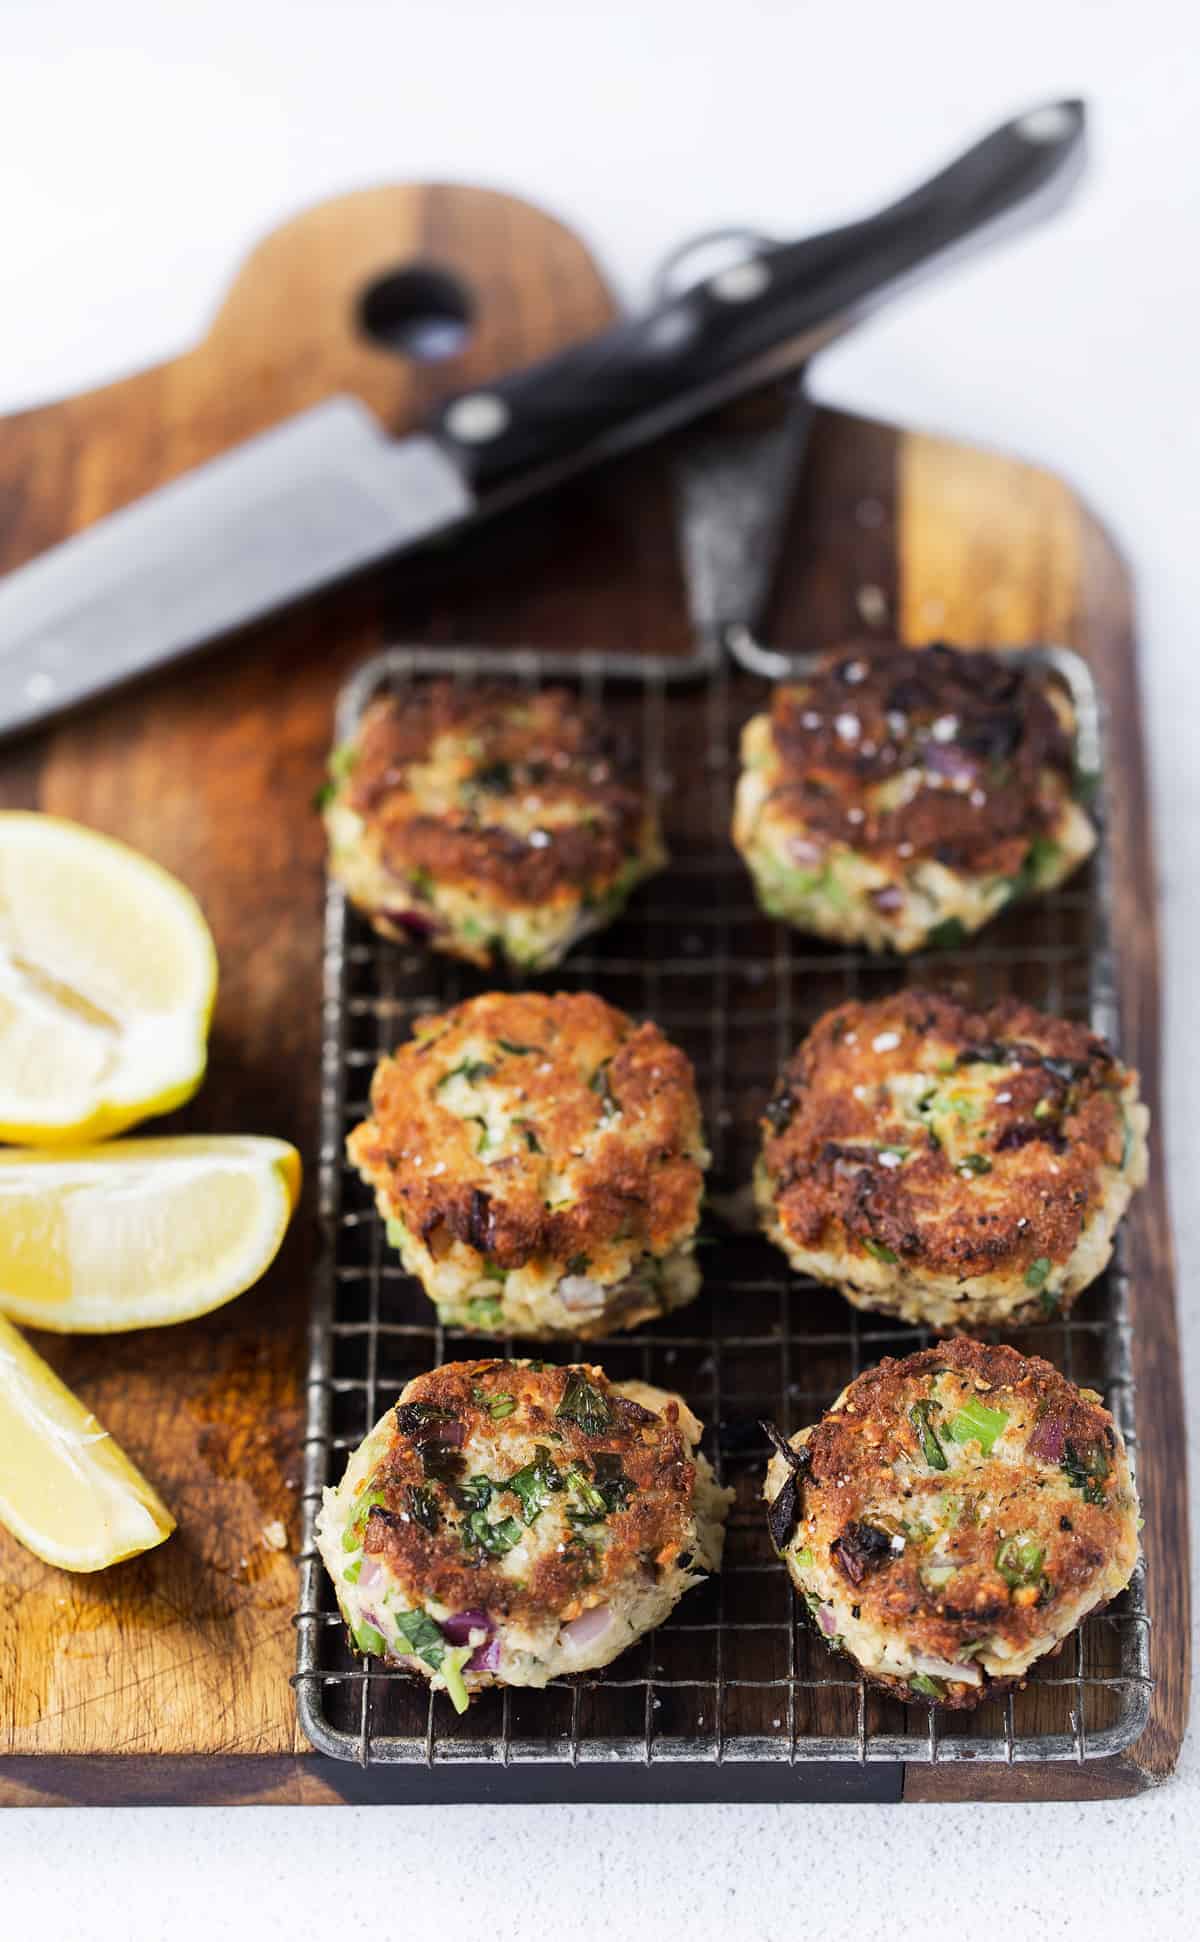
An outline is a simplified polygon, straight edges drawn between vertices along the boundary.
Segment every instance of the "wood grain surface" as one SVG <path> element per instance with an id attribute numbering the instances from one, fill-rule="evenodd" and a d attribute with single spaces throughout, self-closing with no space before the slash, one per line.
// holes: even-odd
<path id="1" fill-rule="evenodd" d="M 0 802 L 73 817 L 132 842 L 178 874 L 201 899 L 223 967 L 208 1081 L 197 1101 L 163 1128 L 280 1134 L 315 1159 L 323 844 L 309 801 L 321 777 L 336 689 L 350 667 L 387 637 L 687 651 L 666 453 L 627 462 L 479 533 L 462 548 L 378 572 L 0 752 Z M 89 1580 L 46 1569 L 0 1531 L 0 1802 L 337 1799 L 336 1781 L 298 1739 L 292 1699 L 294 1566 L 263 1534 L 278 1519 L 297 1548 L 305 1333 L 313 1236 L 311 1184 L 280 1260 L 260 1287 L 216 1315 L 180 1328 L 97 1340 L 38 1339 L 39 1348 L 108 1425 L 179 1515 L 179 1534 L 149 1556 Z M 237 277 L 203 343 L 137 378 L 0 422 L 0 571 L 274 420 L 340 390 L 356 391 L 397 431 L 417 422 L 438 398 L 602 327 L 612 300 L 581 242 L 537 209 L 481 189 L 425 187 L 372 190 L 312 209 L 267 239 Z M 1121 785 L 1114 835 L 1126 1047 L 1155 1106 L 1159 1041 L 1158 942 L 1128 579 L 1109 541 L 1062 482 L 1016 462 L 832 413 L 819 415 L 775 605 L 781 638 L 833 641 L 871 614 L 909 640 L 1067 640 L 1091 660 L 1110 712 Z M 1161 1167 L 1132 1217 L 1141 1420 L 1156 1694 L 1149 1728 L 1127 1756 L 1083 1769 L 908 1768 L 904 1791 L 913 1798 L 1070 1798 L 1130 1792 L 1171 1772 L 1184 1726 L 1188 1684 L 1186 1491 L 1169 1231 Z M 420 366 L 370 344 L 355 322 L 369 282 L 412 260 L 450 267 L 474 293 L 474 331 L 460 357 Z M 873 526 L 854 519 L 864 499 L 879 505 Z"/>

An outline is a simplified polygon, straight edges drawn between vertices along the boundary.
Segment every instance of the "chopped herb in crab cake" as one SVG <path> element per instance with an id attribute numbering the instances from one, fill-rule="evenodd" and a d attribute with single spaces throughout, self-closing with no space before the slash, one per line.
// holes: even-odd
<path id="1" fill-rule="evenodd" d="M 1075 794 L 1074 714 L 1067 692 L 1055 678 L 1012 657 L 932 646 L 920 650 L 872 644 L 828 656 L 809 679 L 775 689 L 770 713 L 753 717 L 744 732 L 732 838 L 751 871 L 763 909 L 799 928 L 827 938 L 906 953 L 963 939 L 1016 899 L 1053 888 L 1078 867 L 1094 847 L 1096 832 Z"/>
<path id="2" fill-rule="evenodd" d="M 654 801 L 645 788 L 631 751 L 617 747 L 599 709 L 559 688 L 532 693 L 487 682 L 467 686 L 441 679 L 380 697 L 368 707 L 354 741 L 334 751 L 324 805 L 333 874 L 383 935 L 422 939 L 434 950 L 486 966 L 503 960 L 536 971 L 555 966 L 578 939 L 612 922 L 636 885 L 666 863 Z"/>
<path id="3" fill-rule="evenodd" d="M 349 1136 L 348 1156 L 374 1191 L 391 1240 L 448 1325 L 481 1333 L 590 1338 L 667 1313 L 695 1298 L 701 1278 L 694 1251 L 707 1158 L 689 1059 L 651 1023 L 636 1024 L 590 993 L 549 994 L 489 993 L 416 1023 L 413 1038 L 377 1068 L 371 1088 L 371 1117 Z"/>
<path id="4" fill-rule="evenodd" d="M 1077 1388 L 1044 1360 L 961 1337 L 879 1365 L 855 1379 L 819 1423 L 786 1441 L 767 1425 L 775 1449 L 764 1486 L 770 1536 L 825 1643 L 849 1655 L 868 1679 L 907 1698 L 969 1708 L 1022 1684 L 1031 1667 L 1129 1584 L 1138 1556 L 1138 1504 L 1121 1435 L 1095 1391 Z"/>
<path id="5" fill-rule="evenodd" d="M 1080 1024 L 1052 1018 L 1013 1000 L 976 1014 L 947 997 L 911 989 L 868 1004 L 849 1003 L 823 1016 L 785 1067 L 766 1112 L 754 1190 L 763 1226 L 798 1271 L 836 1286 L 853 1305 L 948 1330 L 1050 1319 L 1064 1313 L 1110 1259 L 1115 1231 L 1133 1193 L 1146 1180 L 1148 1111 L 1139 1099 L 1137 1074 L 1121 1064 L 1105 1041 Z"/>
<path id="6" fill-rule="evenodd" d="M 555 1676 L 605 1665 L 668 1615 L 685 1591 L 720 1564 L 730 1492 L 719 1487 L 698 1445 L 702 1429 L 680 1398 L 638 1382 L 613 1383 L 594 1365 L 555 1368 L 540 1362 L 482 1360 L 445 1366 L 413 1380 L 354 1455 L 338 1488 L 325 1491 L 316 1540 L 358 1649 L 403 1662 L 448 1694 L 460 1712 L 475 1691 L 492 1684 L 542 1687 Z"/>

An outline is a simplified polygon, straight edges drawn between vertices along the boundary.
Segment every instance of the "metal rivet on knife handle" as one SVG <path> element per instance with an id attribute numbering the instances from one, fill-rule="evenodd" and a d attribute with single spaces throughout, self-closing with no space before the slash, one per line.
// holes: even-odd
<path id="1" fill-rule="evenodd" d="M 771 279 L 768 267 L 761 259 L 750 258 L 742 262 L 731 265 L 713 278 L 709 286 L 712 295 L 728 302 L 746 302 L 764 293 Z"/>
<path id="2" fill-rule="evenodd" d="M 1024 139 L 1035 144 L 1051 144 L 1064 139 L 1072 130 L 1076 122 L 1076 117 L 1069 105 L 1064 103 L 1054 103 L 1045 105 L 1031 111 L 1015 123 L 1015 132 Z"/>
<path id="3" fill-rule="evenodd" d="M 504 400 L 492 393 L 478 392 L 460 397 L 449 406 L 444 421 L 445 428 L 449 435 L 463 443 L 480 444 L 492 440 L 506 429 L 510 421 L 510 411 Z"/>

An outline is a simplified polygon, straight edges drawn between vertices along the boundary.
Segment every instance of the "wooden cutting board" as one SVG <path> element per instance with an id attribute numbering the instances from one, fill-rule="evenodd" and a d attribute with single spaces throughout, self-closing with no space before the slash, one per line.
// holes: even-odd
<path id="1" fill-rule="evenodd" d="M 320 827 L 309 806 L 329 744 L 333 695 L 347 671 L 385 637 L 688 651 L 665 456 L 633 460 L 490 529 L 453 554 L 379 572 L 0 752 L 0 803 L 73 817 L 143 848 L 192 887 L 210 918 L 223 967 L 208 1082 L 170 1129 L 280 1134 L 315 1164 L 323 856 Z M 337 1799 L 328 1770 L 299 1739 L 292 1705 L 294 1565 L 266 1536 L 278 1519 L 298 1547 L 305 1334 L 314 1228 L 311 1183 L 287 1244 L 267 1281 L 227 1309 L 186 1327 L 97 1340 L 38 1339 L 39 1349 L 96 1410 L 178 1514 L 179 1534 L 149 1556 L 91 1579 L 46 1569 L 0 1530 L 0 1803 Z M 609 321 L 614 301 L 581 241 L 535 207 L 481 189 L 424 186 L 376 189 L 318 206 L 271 235 L 245 263 L 201 345 L 146 374 L 0 422 L 0 570 L 6 570 L 121 504 L 285 416 L 340 390 L 357 393 L 397 432 L 415 424 L 441 396 L 554 350 Z M 773 631 L 813 645 L 875 623 L 911 640 L 1068 641 L 1091 661 L 1107 703 L 1119 782 L 1113 841 L 1125 1047 L 1157 1109 L 1159 1043 L 1158 939 L 1129 579 L 1109 539 L 1062 481 L 1010 459 L 832 412 L 821 414 L 794 516 Z M 1125 1757 L 1084 1767 L 907 1768 L 901 1785 L 911 1798 L 1075 1797 L 1133 1792 L 1171 1772 L 1186 1719 L 1189 1637 L 1184 1436 L 1168 1222 L 1161 1164 L 1130 1218 L 1155 1695 L 1149 1727 Z M 471 291 L 475 327 L 460 356 L 420 365 L 371 342 L 356 323 L 364 289 L 411 262 L 441 265 Z M 865 499 L 878 509 L 868 527 L 853 516 Z"/>

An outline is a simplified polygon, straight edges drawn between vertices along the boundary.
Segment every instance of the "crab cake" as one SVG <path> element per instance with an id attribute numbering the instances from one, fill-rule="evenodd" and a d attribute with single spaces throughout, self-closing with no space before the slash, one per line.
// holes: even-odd
<path id="1" fill-rule="evenodd" d="M 946 997 L 910 989 L 868 1004 L 848 1003 L 823 1016 L 783 1071 L 767 1110 L 754 1190 L 764 1228 L 798 1270 L 837 1287 L 854 1305 L 947 1329 L 1033 1321 L 1063 1313 L 1110 1259 L 1114 1233 L 1134 1190 L 1146 1181 L 1148 1110 L 1139 1102 L 1137 1074 L 1120 1064 L 1106 1042 L 1081 1025 L 1050 1017 L 1013 1000 L 976 1014 Z"/>
<path id="2" fill-rule="evenodd" d="M 448 1692 L 460 1713 L 477 1689 L 494 1684 L 541 1687 L 558 1675 L 604 1666 L 668 1615 L 685 1591 L 720 1564 L 730 1492 L 719 1487 L 698 1445 L 702 1428 L 680 1398 L 639 1382 L 613 1383 L 594 1365 L 556 1367 L 540 1362 L 482 1360 L 447 1365 L 412 1381 L 354 1455 L 337 1490 L 326 1490 L 316 1538 L 353 1638 L 361 1650 L 401 1660 Z"/>
<path id="3" fill-rule="evenodd" d="M 1046 1361 L 960 1337 L 881 1364 L 854 1380 L 818 1424 L 786 1441 L 776 1435 L 764 1491 L 772 1540 L 827 1643 L 848 1653 L 868 1679 L 909 1699 L 932 1698 L 949 1707 L 971 1707 L 1023 1682 L 1031 1666 L 1128 1585 L 1138 1558 L 1138 1505 L 1122 1437 L 1096 1392 L 1077 1388 Z"/>
<path id="4" fill-rule="evenodd" d="M 418 1278 L 445 1324 L 478 1332 L 589 1338 L 661 1315 L 695 1298 L 701 1278 L 693 1253 L 707 1159 L 690 1061 L 651 1023 L 639 1024 L 592 994 L 491 993 L 415 1023 L 413 1038 L 376 1069 L 371 1091 L 371 1118 L 350 1134 L 348 1156 L 371 1187 L 406 1270 Z"/>
<path id="5" fill-rule="evenodd" d="M 504 959 L 533 971 L 555 966 L 575 941 L 613 921 L 635 886 L 666 863 L 654 802 L 633 770 L 629 752 L 616 749 L 597 708 L 559 688 L 533 693 L 486 683 L 472 687 L 440 680 L 377 698 L 367 710 L 354 740 L 334 751 L 326 816 L 333 874 L 382 935 L 427 939 L 429 948 L 485 966 Z"/>
<path id="6" fill-rule="evenodd" d="M 978 929 L 1016 898 L 1051 889 L 1077 868 L 1094 847 L 1096 832 L 1074 795 L 1074 712 L 1064 686 L 1037 668 L 989 652 L 866 646 L 826 657 L 810 679 L 776 688 L 770 714 L 754 717 L 744 729 L 732 838 L 751 871 L 763 909 L 806 932 L 870 948 L 908 953 L 930 944 L 951 944 Z"/>

